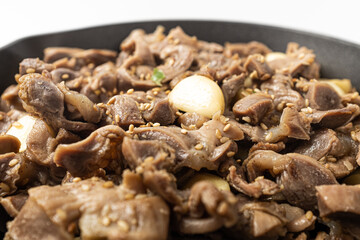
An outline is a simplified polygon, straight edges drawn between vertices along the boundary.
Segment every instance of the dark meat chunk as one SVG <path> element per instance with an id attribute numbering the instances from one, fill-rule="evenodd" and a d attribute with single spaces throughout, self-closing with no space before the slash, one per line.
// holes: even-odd
<path id="1" fill-rule="evenodd" d="M 281 74 L 275 74 L 271 79 L 266 81 L 261 84 L 261 90 L 266 92 L 266 90 L 269 94 L 274 96 L 274 103 L 278 111 L 281 111 L 284 106 L 288 103 L 293 103 L 298 111 L 305 106 L 305 102 L 303 98 L 300 93 L 292 89 L 293 84 L 290 76 Z"/>
<path id="2" fill-rule="evenodd" d="M 309 106 L 314 109 L 319 110 L 328 110 L 340 108 L 342 107 L 341 103 L 341 99 L 337 92 L 328 84 L 327 83 L 314 82 L 310 84 L 309 83 L 309 88 L 305 98 L 309 100 Z"/>
<path id="3" fill-rule="evenodd" d="M 184 128 L 188 129 L 192 128 L 189 126 L 194 126 L 198 129 L 206 122 L 209 120 L 208 118 L 204 117 L 204 116 L 194 112 L 189 112 L 182 114 L 178 119 L 178 123 Z"/>
<path id="4" fill-rule="evenodd" d="M 294 151 L 301 154 L 307 155 L 320 161 L 320 163 L 325 164 L 330 171 L 332 171 L 336 178 L 341 178 L 346 176 L 350 174 L 357 166 L 356 161 L 357 159 L 358 147 L 354 140 L 348 135 L 328 129 L 322 129 L 317 132 L 312 136 L 310 141 L 306 142 L 295 149 Z"/>
<path id="5" fill-rule="evenodd" d="M 50 72 L 55 69 L 55 66 L 51 64 L 43 62 L 38 58 L 25 58 L 20 64 L 19 69 L 19 73 L 21 76 L 30 73 L 40 73 L 40 74 L 45 70 L 49 72 Z"/>
<path id="6" fill-rule="evenodd" d="M 193 54 L 192 49 L 187 46 L 183 45 L 169 45 L 163 49 L 160 54 L 160 58 L 164 61 L 164 64 L 158 66 L 158 69 L 162 71 L 164 73 L 165 77 L 162 81 L 164 83 L 173 79 L 177 76 L 184 73 L 191 65 L 193 61 Z"/>
<path id="7" fill-rule="evenodd" d="M 312 111 L 312 113 L 308 113 L 307 116 L 311 121 L 313 124 L 317 124 L 322 127 L 327 128 L 336 128 L 345 125 L 351 121 L 355 118 L 360 114 L 360 109 L 358 105 L 353 104 L 349 104 L 345 107 L 340 109 L 335 109 L 324 111 Z"/>
<path id="8" fill-rule="evenodd" d="M 18 95 L 19 89 L 19 85 L 11 85 L 5 89 L 1 96 L 1 98 L 0 102 L 3 108 L 4 108 L 3 111 L 8 111 L 11 109 L 15 109 L 20 111 L 24 111 L 22 104 L 22 102 Z"/>
<path id="9" fill-rule="evenodd" d="M 138 107 L 138 103 L 131 97 L 126 95 L 117 95 L 110 99 L 108 103 L 108 107 L 106 107 L 110 110 L 111 118 L 112 116 L 112 121 L 117 125 L 125 128 L 132 124 L 135 126 L 138 126 L 146 123 L 144 121 L 141 113 Z"/>
<path id="10" fill-rule="evenodd" d="M 19 139 L 11 135 L 0 135 L 0 154 L 8 153 L 12 152 L 16 153 L 19 151 L 21 143 L 20 143 Z"/>
<path id="11" fill-rule="evenodd" d="M 299 75 L 304 77 L 308 79 L 312 79 L 313 78 L 318 79 L 320 75 L 320 68 L 319 64 L 315 60 L 315 55 L 312 50 L 308 49 L 305 47 L 301 47 L 296 43 L 292 42 L 288 44 L 286 54 L 281 57 L 272 58 L 266 62 L 274 70 L 284 74 L 288 74 L 294 77 Z"/>
<path id="12" fill-rule="evenodd" d="M 236 96 L 238 92 L 244 84 L 245 78 L 245 74 L 240 74 L 242 75 L 234 75 L 228 79 L 226 79 L 224 80 L 221 88 L 224 95 L 225 102 L 225 106 L 228 108 L 231 108 Z"/>
<path id="13" fill-rule="evenodd" d="M 229 57 L 230 57 L 236 54 L 240 57 L 246 57 L 253 54 L 259 54 L 264 55 L 272 51 L 265 45 L 259 42 L 253 41 L 252 42 L 246 43 L 226 43 L 225 46 L 224 54 Z"/>
<path id="14" fill-rule="evenodd" d="M 37 170 L 34 164 L 30 162 L 24 160 L 20 155 L 13 153 L 0 154 L 0 197 L 11 194 L 15 192 L 19 186 L 23 186 L 29 182 L 29 181 L 34 180 L 35 175 L 37 174 Z"/>
<path id="15" fill-rule="evenodd" d="M 321 165 L 314 159 L 300 154 L 293 153 L 287 155 L 293 159 L 285 168 L 279 179 L 279 184 L 283 184 L 284 188 L 282 192 L 286 198 L 288 202 L 296 206 L 306 209 L 314 209 L 314 206 L 316 206 L 316 192 L 315 187 L 319 185 L 330 184 L 338 184 L 334 176 L 331 171 Z"/>
<path id="16" fill-rule="evenodd" d="M 272 98 L 268 94 L 260 93 L 256 93 L 247 96 L 237 101 L 233 107 L 233 112 L 235 116 L 240 118 L 245 117 L 249 117 L 251 121 L 252 124 L 258 124 L 266 114 L 273 110 L 274 106 Z"/>
<path id="17" fill-rule="evenodd" d="M 22 209 L 17 216 L 14 221 L 8 224 L 8 228 L 7 237 L 13 240 L 29 240 L 38 239 L 65 240 L 69 240 L 73 239 L 71 235 L 63 229 L 58 227 L 55 223 L 50 220 L 45 211 L 42 207 L 33 200 L 29 198 L 26 202 Z"/>
<path id="18" fill-rule="evenodd" d="M 119 162 L 121 157 L 120 154 L 121 144 L 125 133 L 122 129 L 116 126 L 110 126 L 112 125 L 100 128 L 93 132 L 90 136 L 83 140 L 72 144 L 62 144 L 57 147 L 54 156 L 54 161 L 58 166 L 62 166 L 74 176 L 84 177 L 85 176 L 89 176 L 99 169 L 108 166 L 112 161 Z"/>
<path id="19" fill-rule="evenodd" d="M 271 142 L 276 142 L 281 141 L 287 137 L 292 138 L 306 140 L 310 140 L 310 135 L 309 137 L 311 127 L 310 126 L 310 120 L 306 117 L 304 113 L 297 111 L 295 107 L 286 107 L 283 111 L 281 116 L 279 125 L 270 129 L 269 130 L 265 138 L 266 141 Z"/>
<path id="20" fill-rule="evenodd" d="M 263 55 L 259 54 L 255 54 L 247 57 L 246 61 L 244 64 L 245 69 L 250 73 L 256 72 L 255 74 L 256 78 L 262 81 L 269 79 L 272 75 L 273 74 L 273 70 L 268 66 Z"/>
<path id="21" fill-rule="evenodd" d="M 307 156 L 294 153 L 283 155 L 267 150 L 260 150 L 252 153 L 244 162 L 244 166 L 246 166 L 247 174 L 250 181 L 254 181 L 259 176 L 263 176 L 266 169 L 276 175 L 279 175 L 278 180 L 279 186 L 283 185 L 283 189 L 282 192 L 288 202 L 296 206 L 306 209 L 313 209 L 316 202 L 315 190 L 315 186 L 326 184 L 337 184 L 337 181 L 331 171 L 324 167 L 314 159 Z"/>
<path id="22" fill-rule="evenodd" d="M 95 179 L 82 181 L 78 183 L 71 183 L 54 187 L 44 186 L 33 188 L 29 191 L 29 199 L 16 218 L 10 225 L 8 235 L 16 239 L 34 239 L 32 238 L 26 238 L 24 229 L 29 228 L 39 229 L 39 237 L 43 240 L 42 234 L 49 236 L 48 230 L 51 228 L 52 232 L 56 237 L 50 239 L 73 239 L 73 235 L 78 225 L 80 232 L 81 239 L 130 239 L 166 239 L 167 235 L 169 220 L 169 211 L 168 207 L 162 199 L 156 196 L 148 196 L 144 195 L 141 178 L 136 178 L 134 174 L 127 172 L 124 175 L 124 184 L 118 187 L 112 185 Z M 129 196 L 135 196 L 140 193 L 141 198 L 129 198 Z M 47 230 L 42 229 L 42 226 L 46 226 Z"/>
<path id="23" fill-rule="evenodd" d="M 24 193 L 18 193 L 18 194 L 10 196 L 3 198 L 0 199 L 0 203 L 4 208 L 9 215 L 14 218 L 15 217 L 16 217 L 28 198 L 28 194 Z"/>
<path id="24" fill-rule="evenodd" d="M 181 128 L 175 127 L 138 128 L 134 129 L 134 133 L 141 139 L 152 140 L 159 140 L 165 142 L 176 151 L 176 163 L 178 168 L 186 166 L 198 170 L 204 167 L 210 170 L 216 170 L 223 159 L 227 157 L 228 152 L 237 152 L 237 147 L 233 140 L 239 140 L 243 139 L 243 132 L 233 124 L 229 124 L 229 129 L 223 131 L 225 124 L 217 120 L 213 120 L 204 124 L 199 130 L 189 131 L 186 134 L 182 133 Z M 223 137 L 227 137 L 226 142 L 222 143 L 219 140 Z"/>
<path id="25" fill-rule="evenodd" d="M 168 98 L 156 98 L 152 103 L 151 101 L 152 106 L 148 109 L 145 109 L 142 114 L 144 119 L 149 122 L 158 123 L 162 125 L 169 125 L 173 123 L 174 123 L 176 117 L 175 112 L 176 114 L 176 109 L 172 106 L 170 104 Z"/>
<path id="26" fill-rule="evenodd" d="M 174 165 L 175 153 L 174 149 L 173 149 L 167 144 L 163 142 L 155 140 L 139 140 L 131 139 L 125 136 L 122 146 L 122 152 L 127 163 L 131 169 L 134 169 L 142 164 L 145 160 L 154 159 L 153 164 L 156 164 L 156 169 L 168 169 Z"/>
<path id="27" fill-rule="evenodd" d="M 223 226 L 230 227 L 236 223 L 238 217 L 236 210 L 236 198 L 229 192 L 219 190 L 212 184 L 205 181 L 197 182 L 191 189 L 191 192 L 187 203 L 189 211 L 188 216 L 184 216 L 180 221 L 178 228 L 181 233 L 190 234 L 201 234 L 215 231 Z"/>
<path id="28" fill-rule="evenodd" d="M 62 127 L 68 130 L 77 131 L 92 130 L 94 129 L 94 125 L 87 123 L 71 121 L 67 120 L 63 115 L 64 111 L 64 95 L 56 85 L 48 78 L 39 74 L 35 73 L 25 75 L 19 79 L 20 83 L 20 87 L 19 96 L 23 101 L 24 108 L 30 113 L 36 114 L 44 118 L 49 125 L 55 128 L 59 128 Z"/>
<path id="29" fill-rule="evenodd" d="M 355 220 L 360 221 L 360 205 L 358 204 L 360 200 L 360 188 L 357 186 L 335 185 L 322 185 L 322 186 L 316 186 L 319 211 L 321 217 L 338 218 L 346 218 Z"/>
<path id="30" fill-rule="evenodd" d="M 135 90 L 147 91 L 148 90 L 158 86 L 156 83 L 149 79 L 143 80 L 139 77 L 133 74 L 128 70 L 124 68 L 118 68 L 116 78 L 117 76 L 118 82 L 118 90 L 121 91 L 126 91 L 131 88 Z"/>

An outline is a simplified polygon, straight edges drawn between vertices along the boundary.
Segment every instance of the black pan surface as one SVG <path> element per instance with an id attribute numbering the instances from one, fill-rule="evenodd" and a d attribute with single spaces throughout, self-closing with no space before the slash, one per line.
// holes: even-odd
<path id="1" fill-rule="evenodd" d="M 226 42 L 248 42 L 254 40 L 262 42 L 275 51 L 285 51 L 288 42 L 293 41 L 312 49 L 313 49 L 321 66 L 321 71 L 322 77 L 331 78 L 351 78 L 353 85 L 360 90 L 360 70 L 359 66 L 360 54 L 360 46 L 352 43 L 316 34 L 276 27 L 245 23 L 235 22 L 209 21 L 196 21 L 190 20 L 182 21 L 172 20 L 170 21 L 157 21 L 124 23 L 95 27 L 77 30 L 47 34 L 23 38 L 0 49 L 0 93 L 9 85 L 15 83 L 14 76 L 18 71 L 18 64 L 22 59 L 30 57 L 42 57 L 44 48 L 52 46 L 61 46 L 87 48 L 100 48 L 118 50 L 120 42 L 135 28 L 142 28 L 148 32 L 152 32 L 159 25 L 163 25 L 167 30 L 180 25 L 188 35 L 196 35 L 199 39 L 216 42 L 222 44 Z M 9 219 L 3 209 L 0 209 L 0 239 L 1 237 L 1 232 L 6 231 L 5 222 Z"/>

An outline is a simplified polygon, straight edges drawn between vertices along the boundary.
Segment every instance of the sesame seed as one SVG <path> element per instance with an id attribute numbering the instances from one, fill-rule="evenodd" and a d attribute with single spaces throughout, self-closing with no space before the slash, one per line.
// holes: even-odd
<path id="1" fill-rule="evenodd" d="M 249 123 L 251 122 L 251 120 L 249 116 L 245 116 L 241 118 L 243 119 L 242 120 Z"/>
<path id="2" fill-rule="evenodd" d="M 24 127 L 21 123 L 17 122 L 15 122 L 11 125 L 18 129 L 22 129 Z"/>
<path id="3" fill-rule="evenodd" d="M 265 140 L 266 141 L 270 141 L 272 139 L 273 135 L 273 134 L 274 133 L 270 132 L 266 135 Z"/>
<path id="4" fill-rule="evenodd" d="M 269 129 L 268 128 L 264 123 L 260 123 L 261 128 L 265 130 Z"/>
<path id="5" fill-rule="evenodd" d="M 18 159 L 12 159 L 9 163 L 8 165 L 11 167 L 13 167 L 20 162 L 19 161 Z"/>
<path id="6" fill-rule="evenodd" d="M 307 211 L 305 215 L 306 217 L 309 221 L 313 218 L 314 215 L 313 215 L 312 211 Z"/>
<path id="7" fill-rule="evenodd" d="M 235 154 L 236 153 L 232 151 L 228 151 L 230 152 L 227 152 L 227 157 L 233 157 Z"/>
<path id="8" fill-rule="evenodd" d="M 117 220 L 117 224 L 122 231 L 124 232 L 128 232 L 130 228 L 128 223 L 123 220 L 119 220 L 118 222 Z"/>
<path id="9" fill-rule="evenodd" d="M 157 96 L 159 92 L 157 91 L 153 91 L 153 93 L 156 97 Z"/>
<path id="10" fill-rule="evenodd" d="M 127 92 L 127 94 L 132 94 L 134 91 L 134 89 L 128 89 Z"/>
<path id="11" fill-rule="evenodd" d="M 329 162 L 336 162 L 337 160 L 335 157 L 329 156 L 325 158 L 327 159 L 326 160 Z"/>
<path id="12" fill-rule="evenodd" d="M 127 193 L 125 196 L 125 200 L 129 200 L 134 199 L 135 195 L 132 193 Z"/>
<path id="13" fill-rule="evenodd" d="M 81 187 L 83 191 L 89 191 L 90 190 L 90 186 L 88 185 L 82 185 Z"/>
<path id="14" fill-rule="evenodd" d="M 175 113 L 177 116 L 182 116 L 184 114 L 178 111 Z"/>
<path id="15" fill-rule="evenodd" d="M 307 107 L 308 111 L 308 113 L 312 114 L 313 113 L 313 109 L 309 107 Z"/>
<path id="16" fill-rule="evenodd" d="M 221 133 L 219 129 L 216 129 L 215 132 L 216 137 L 219 139 L 223 138 L 222 137 Z"/>
<path id="17" fill-rule="evenodd" d="M 273 95 L 270 95 L 271 99 L 274 100 L 275 96 L 276 95 L 271 94 Z"/>
<path id="18" fill-rule="evenodd" d="M 160 123 L 155 123 L 154 122 L 153 127 L 159 127 L 160 125 Z"/>
<path id="19" fill-rule="evenodd" d="M 353 165 L 347 160 L 346 159 L 343 163 L 348 170 L 350 171 L 354 169 Z"/>
<path id="20" fill-rule="evenodd" d="M 222 143 L 222 144 L 228 141 L 230 139 L 227 137 L 223 137 L 220 139 L 220 143 Z"/>
<path id="21" fill-rule="evenodd" d="M 63 221 L 66 220 L 67 216 L 67 213 L 62 209 L 56 209 L 56 214 L 59 219 Z"/>
<path id="22" fill-rule="evenodd" d="M 256 89 L 255 87 L 254 92 L 257 93 L 261 92 L 261 90 L 257 88 Z"/>
<path id="23" fill-rule="evenodd" d="M 106 181 L 103 185 L 104 188 L 110 188 L 114 187 L 114 183 L 111 181 Z"/>
<path id="24" fill-rule="evenodd" d="M 351 97 L 351 100 L 353 100 L 359 96 L 359 93 L 358 92 L 354 92 Z"/>
<path id="25" fill-rule="evenodd" d="M 285 105 L 285 102 L 283 101 L 277 105 L 276 108 L 278 111 L 282 111 Z"/>
<path id="26" fill-rule="evenodd" d="M 103 87 L 100 88 L 100 89 L 102 93 L 106 93 L 106 89 Z"/>
<path id="27" fill-rule="evenodd" d="M 104 217 L 101 222 L 104 226 L 109 226 L 111 222 L 111 219 L 108 217 Z"/>
<path id="28" fill-rule="evenodd" d="M 165 94 L 168 95 L 171 91 L 172 90 L 169 90 L 165 91 Z"/>
<path id="29" fill-rule="evenodd" d="M 120 117 L 117 113 L 115 116 L 115 120 L 117 124 L 118 123 L 120 122 Z"/>
<path id="30" fill-rule="evenodd" d="M 305 85 L 302 90 L 305 92 L 307 92 L 309 90 L 309 86 L 307 85 Z"/>
<path id="31" fill-rule="evenodd" d="M 221 202 L 218 208 L 217 207 L 217 211 L 220 215 L 224 215 L 228 212 L 229 208 L 228 204 L 225 202 Z"/>
<path id="32" fill-rule="evenodd" d="M 101 91 L 97 89 L 97 90 L 94 91 L 95 95 L 99 96 L 101 93 Z"/>
<path id="33" fill-rule="evenodd" d="M 286 106 L 289 107 L 294 107 L 296 105 L 293 103 L 286 103 Z"/>
<path id="34" fill-rule="evenodd" d="M 351 138 L 355 141 L 357 141 L 356 135 L 355 131 L 351 131 Z"/>
<path id="35" fill-rule="evenodd" d="M 200 143 L 194 146 L 196 147 L 193 147 L 197 150 L 202 150 L 203 149 L 203 145 Z"/>
<path id="36" fill-rule="evenodd" d="M 237 163 L 241 163 L 243 161 L 241 159 L 237 159 L 236 161 Z"/>
<path id="37" fill-rule="evenodd" d="M 154 162 L 154 157 L 152 156 L 148 156 L 150 157 L 146 157 L 144 160 L 145 164 L 146 162 L 151 163 L 153 160 Z"/>
<path id="38" fill-rule="evenodd" d="M 134 128 L 134 126 L 135 125 L 131 124 L 129 126 L 129 131 L 132 132 L 133 132 Z"/>
<path id="39" fill-rule="evenodd" d="M 224 132 L 228 131 L 231 127 L 231 124 L 229 124 L 225 125 L 225 127 L 223 129 Z"/>
<path id="40" fill-rule="evenodd" d="M 35 73 L 35 69 L 33 68 L 30 68 L 26 69 L 26 71 L 27 74 L 34 73 Z"/>
<path id="41" fill-rule="evenodd" d="M 189 132 L 185 129 L 181 129 L 181 133 L 183 134 L 187 134 Z"/>
<path id="42" fill-rule="evenodd" d="M 73 178 L 72 182 L 75 182 L 76 183 L 81 181 L 81 178 L 80 177 L 77 177 Z"/>
<path id="43" fill-rule="evenodd" d="M 309 100 L 307 99 L 305 99 L 305 106 L 308 107 L 309 107 Z"/>
<path id="44" fill-rule="evenodd" d="M 154 98 L 150 95 L 148 95 L 146 96 L 147 100 L 153 100 Z"/>
<path id="45" fill-rule="evenodd" d="M 193 124 L 189 125 L 189 127 L 190 129 L 195 130 L 196 129 L 196 125 Z"/>
<path id="46" fill-rule="evenodd" d="M 69 74 L 66 74 L 66 73 L 62 75 L 61 78 L 64 79 L 68 79 L 69 78 Z"/>

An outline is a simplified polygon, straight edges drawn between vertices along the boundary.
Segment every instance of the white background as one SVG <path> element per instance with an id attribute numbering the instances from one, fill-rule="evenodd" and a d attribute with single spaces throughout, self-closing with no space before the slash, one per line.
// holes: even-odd
<path id="1" fill-rule="evenodd" d="M 20 1 L 0 0 L 0 47 L 20 38 L 36 34 L 67 30 L 113 23 L 147 20 L 182 19 L 197 19 L 241 21 L 286 27 L 323 34 L 360 44 L 360 33 L 359 26 L 360 22 L 359 3 L 355 0 L 330 1 L 320 0 L 303 0 L 299 1 L 283 0 L 266 0 L 262 1 L 250 0 L 245 1 L 227 0 L 208 1 L 198 0 L 144 0 L 140 1 L 132 0 L 99 0 L 95 1 L 73 0 L 32 0 Z"/>

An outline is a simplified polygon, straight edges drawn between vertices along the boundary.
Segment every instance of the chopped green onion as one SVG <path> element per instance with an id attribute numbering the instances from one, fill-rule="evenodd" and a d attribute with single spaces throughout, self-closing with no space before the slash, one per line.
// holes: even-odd
<path id="1" fill-rule="evenodd" d="M 159 86 L 162 86 L 162 83 L 161 82 L 165 77 L 164 73 L 162 72 L 163 71 L 156 68 L 154 68 L 153 71 L 153 73 L 151 77 L 151 80 Z"/>

